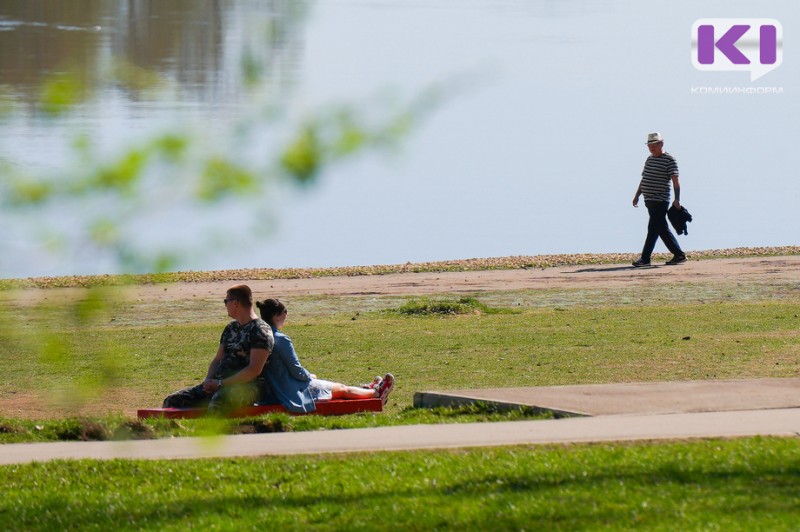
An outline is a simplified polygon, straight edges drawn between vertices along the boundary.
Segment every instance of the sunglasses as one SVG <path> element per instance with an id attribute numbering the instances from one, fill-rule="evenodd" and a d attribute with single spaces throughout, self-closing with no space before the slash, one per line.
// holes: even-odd
<path id="1" fill-rule="evenodd" d="M 235 298 L 224 298 L 223 301 L 224 305 L 227 305 L 229 302 L 234 301 L 235 301 Z"/>

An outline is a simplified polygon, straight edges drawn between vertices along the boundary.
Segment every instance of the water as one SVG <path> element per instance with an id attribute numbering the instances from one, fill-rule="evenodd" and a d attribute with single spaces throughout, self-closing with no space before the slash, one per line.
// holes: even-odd
<path id="1" fill-rule="evenodd" d="M 208 129 L 246 109 L 241 76 L 242 49 L 256 49 L 268 73 L 267 94 L 293 117 L 343 101 L 375 106 L 387 93 L 410 96 L 436 84 L 459 83 L 394 154 L 372 153 L 330 169 L 314 187 L 276 187 L 258 208 L 273 215 L 277 225 L 266 224 L 256 245 L 236 222 L 235 206 L 221 209 L 205 221 L 235 242 L 233 252 L 198 241 L 179 267 L 197 269 L 352 265 L 552 253 L 639 252 L 644 238 L 647 211 L 630 206 L 646 154 L 645 133 L 660 130 L 681 168 L 682 202 L 695 215 L 687 236 L 678 237 L 685 250 L 797 244 L 800 186 L 795 178 L 791 142 L 800 107 L 796 39 L 791 38 L 799 8 L 789 0 L 759 3 L 708 1 L 700 7 L 689 1 L 654 4 L 633 1 L 495 0 L 256 2 L 132 2 L 4 2 L 0 7 L 0 85 L 19 107 L 2 125 L 1 157 L 30 172 L 57 168 L 70 157 L 64 131 L 83 131 L 109 150 L 177 121 Z M 769 17 L 783 22 L 784 65 L 753 83 L 745 73 L 700 72 L 690 61 L 692 23 L 706 17 Z M 67 245 L 41 225 L 41 217 L 17 213 L 0 215 L 3 225 L 1 271 L 3 277 L 113 272 L 119 265 L 80 241 Z M 43 78 L 69 64 L 88 84 L 104 85 L 57 128 L 36 109 Z M 161 76 L 158 95 L 96 83 L 117 57 Z M 186 219 L 181 208 L 166 208 L 132 235 L 144 244 L 168 239 L 175 227 L 191 228 L 199 217 Z M 696 87 L 776 87 L 781 94 L 697 94 Z M 267 22 L 280 29 L 265 47 L 261 38 Z M 58 214 L 68 221 L 81 207 L 71 204 Z M 57 253 L 41 251 L 42 241 Z M 195 233 L 206 233 L 199 221 Z"/>

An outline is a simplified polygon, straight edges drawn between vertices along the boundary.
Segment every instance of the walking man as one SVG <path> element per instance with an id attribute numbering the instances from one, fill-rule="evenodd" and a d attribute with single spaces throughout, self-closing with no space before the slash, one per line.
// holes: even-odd
<path id="1" fill-rule="evenodd" d="M 674 191 L 675 198 L 672 204 L 676 209 L 680 209 L 680 189 L 678 165 L 674 157 L 663 150 L 663 137 L 659 132 L 648 133 L 647 140 L 647 145 L 651 155 L 646 160 L 642 173 L 642 177 L 632 202 L 634 207 L 638 207 L 639 197 L 643 194 L 649 217 L 647 234 L 640 258 L 631 263 L 636 267 L 649 266 L 655 245 L 659 236 L 673 256 L 665 265 L 674 265 L 683 263 L 687 260 L 668 224 L 667 219 L 670 197 L 670 180 Z"/>

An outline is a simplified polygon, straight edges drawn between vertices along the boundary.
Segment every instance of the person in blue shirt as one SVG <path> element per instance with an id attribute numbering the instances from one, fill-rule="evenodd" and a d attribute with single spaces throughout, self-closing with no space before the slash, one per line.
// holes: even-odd
<path id="1" fill-rule="evenodd" d="M 263 320 L 271 326 L 275 342 L 264 372 L 266 388 L 262 402 L 278 402 L 292 413 L 311 412 L 315 411 L 315 402 L 333 399 L 356 399 L 381 398 L 385 401 L 394 384 L 394 377 L 390 372 L 383 378 L 378 377 L 367 388 L 350 386 L 335 382 L 319 379 L 302 366 L 290 338 L 280 331 L 287 319 L 288 311 L 284 303 L 277 299 L 270 299 L 256 302 Z"/>

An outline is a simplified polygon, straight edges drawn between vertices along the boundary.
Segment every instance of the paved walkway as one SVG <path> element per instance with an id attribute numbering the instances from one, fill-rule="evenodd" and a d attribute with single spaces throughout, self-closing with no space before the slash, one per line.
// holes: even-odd
<path id="1" fill-rule="evenodd" d="M 493 396 L 486 390 L 462 392 L 488 401 L 490 396 L 502 404 L 528 404 L 540 407 L 547 402 L 555 410 L 577 416 L 551 420 L 439 425 L 420 425 L 316 432 L 226 436 L 214 438 L 188 438 L 119 442 L 67 442 L 0 445 L 0 465 L 59 459 L 168 459 L 390 451 L 577 442 L 596 442 L 756 436 L 800 436 L 800 379 L 765 379 L 756 380 L 574 386 L 497 390 Z M 455 393 L 423 392 L 430 395 L 456 397 Z"/>
<path id="2" fill-rule="evenodd" d="M 512 406 L 527 406 L 568 416 L 600 416 L 624 414 L 658 414 L 716 412 L 739 410 L 759 410 L 785 408 L 800 408 L 800 378 L 664 382 L 558 386 L 551 387 L 456 390 L 444 392 L 416 392 L 413 403 L 418 407 L 455 406 L 480 401 Z"/>

